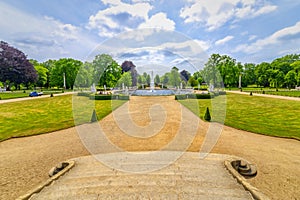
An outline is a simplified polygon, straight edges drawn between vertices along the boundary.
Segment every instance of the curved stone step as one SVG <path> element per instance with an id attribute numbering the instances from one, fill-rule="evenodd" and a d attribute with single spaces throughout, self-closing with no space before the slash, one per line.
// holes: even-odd
<path id="1" fill-rule="evenodd" d="M 30 199 L 252 199 L 251 194 L 242 187 L 229 173 L 224 167 L 223 162 L 229 156 L 211 154 L 205 159 L 199 159 L 199 154 L 189 152 L 184 154 L 181 158 L 168 166 L 157 171 L 146 173 L 132 173 L 124 172 L 109 168 L 93 158 L 92 156 L 75 158 L 76 165 L 68 173 L 57 180 L 37 194 L 32 196 Z M 157 164 L 155 165 L 165 164 L 163 159 L 160 157 L 156 160 L 138 160 L 135 163 L 127 162 L 122 163 L 136 168 L 142 165 L 146 165 Z M 115 158 L 125 156 L 121 154 L 114 154 L 111 156 Z M 168 155 L 168 152 L 163 152 L 162 156 Z"/>

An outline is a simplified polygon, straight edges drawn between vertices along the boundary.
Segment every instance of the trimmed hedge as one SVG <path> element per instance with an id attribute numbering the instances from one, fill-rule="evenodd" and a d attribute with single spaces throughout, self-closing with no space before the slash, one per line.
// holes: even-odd
<path id="1" fill-rule="evenodd" d="M 190 94 L 175 95 L 175 100 L 180 100 L 189 99 L 187 98 L 192 99 L 192 98 L 195 99 L 193 98 L 200 99 L 210 99 L 215 97 L 216 96 L 212 93 L 208 93 L 210 94 L 194 94 L 188 95 Z"/>
<path id="2" fill-rule="evenodd" d="M 90 99 L 93 100 L 129 100 L 129 96 L 119 95 L 90 95 Z"/>
<path id="3" fill-rule="evenodd" d="M 77 95 L 78 96 L 83 96 L 90 97 L 91 93 L 82 92 L 78 92 Z"/>

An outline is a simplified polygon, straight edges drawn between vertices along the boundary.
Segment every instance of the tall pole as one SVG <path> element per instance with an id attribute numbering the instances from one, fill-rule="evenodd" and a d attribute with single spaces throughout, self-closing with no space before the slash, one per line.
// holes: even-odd
<path id="1" fill-rule="evenodd" d="M 239 89 L 242 88 L 242 74 L 240 74 L 239 77 Z"/>
<path id="2" fill-rule="evenodd" d="M 63 73 L 63 78 L 64 84 L 63 82 L 64 86 L 63 84 L 64 89 L 66 89 L 66 82 L 65 73 Z"/>

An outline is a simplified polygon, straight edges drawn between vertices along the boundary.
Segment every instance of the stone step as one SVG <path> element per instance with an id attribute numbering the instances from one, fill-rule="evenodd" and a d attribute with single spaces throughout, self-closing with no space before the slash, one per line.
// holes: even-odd
<path id="1" fill-rule="evenodd" d="M 185 155 L 171 164 L 159 170 L 147 173 L 132 173 L 124 172 L 109 168 L 90 156 L 75 159 L 76 165 L 70 171 L 37 194 L 32 196 L 31 199 L 252 199 L 252 197 L 232 176 L 225 168 L 223 164 L 225 157 L 222 155 L 212 155 L 205 159 L 199 159 L 196 153 L 185 153 Z M 165 164 L 162 157 L 168 154 L 164 151 L 161 157 L 156 160 L 143 160 L 139 159 L 135 162 L 122 162 L 129 167 L 135 167 Z M 115 158 L 117 158 L 117 154 L 114 154 Z"/>

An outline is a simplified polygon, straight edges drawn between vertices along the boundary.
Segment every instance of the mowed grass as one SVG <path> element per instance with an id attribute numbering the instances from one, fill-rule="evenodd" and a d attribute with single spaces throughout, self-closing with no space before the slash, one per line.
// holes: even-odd
<path id="1" fill-rule="evenodd" d="M 227 125 L 235 128 L 252 132 L 266 135 L 300 139 L 300 101 L 286 100 L 264 97 L 250 96 L 230 93 L 226 95 L 226 101 L 220 101 L 219 107 L 224 107 L 226 104 L 226 112 L 225 125 Z M 209 106 L 213 121 L 222 121 L 222 119 L 219 115 L 220 108 L 215 105 L 213 110 L 211 100 L 200 99 L 202 100 L 198 100 L 200 113 L 196 113 L 203 119 L 205 112 L 207 106 L 208 108 Z M 188 101 L 181 101 L 184 105 L 188 105 Z M 219 96 L 218 98 L 223 98 L 225 97 Z"/>
<path id="2" fill-rule="evenodd" d="M 30 92 L 34 91 L 41 92 L 41 90 L 17 90 L 19 91 L 4 92 L 0 92 L 0 100 L 11 99 L 18 98 L 29 97 Z M 51 94 L 51 93 L 55 94 L 62 93 L 62 90 L 43 90 L 43 95 Z M 73 91 L 71 90 L 66 90 L 66 92 L 69 91 Z"/>
<path id="3" fill-rule="evenodd" d="M 65 95 L 51 98 L 34 99 L 32 100 L 0 104 L 0 141 L 13 137 L 17 137 L 35 135 L 68 128 L 74 126 L 74 123 L 72 107 L 72 95 Z M 109 99 L 104 101 L 95 101 L 95 108 L 97 113 L 98 121 L 112 112 L 112 103 Z M 89 122 L 92 115 L 92 111 L 83 109 L 80 113 L 76 113 L 82 117 L 76 121 L 76 124 Z M 119 101 L 114 101 L 113 106 L 115 108 L 123 104 L 125 101 L 117 100 Z M 82 102 L 86 102 L 91 101 L 86 97 L 75 97 L 78 98 L 82 98 Z"/>

